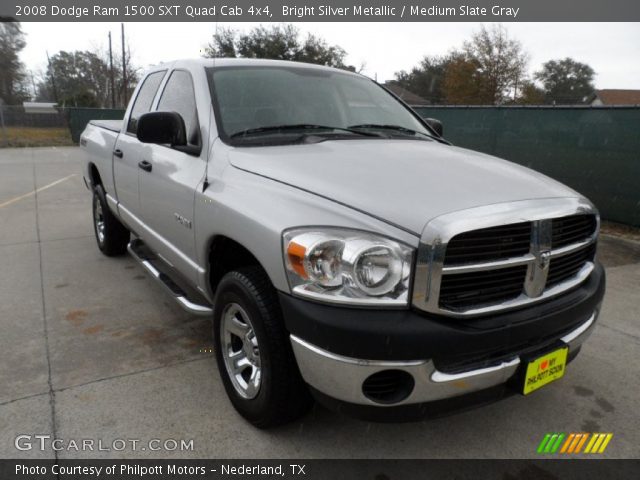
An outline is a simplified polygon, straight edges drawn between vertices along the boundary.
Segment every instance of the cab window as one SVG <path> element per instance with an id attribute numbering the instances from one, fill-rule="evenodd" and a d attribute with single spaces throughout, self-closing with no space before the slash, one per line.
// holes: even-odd
<path id="1" fill-rule="evenodd" d="M 127 133 L 136 134 L 137 130 L 137 123 L 140 116 L 150 111 L 153 100 L 154 99 L 159 86 L 165 74 L 165 71 L 159 71 L 151 74 L 146 77 L 140 89 L 133 105 L 127 127 Z"/>
<path id="2" fill-rule="evenodd" d="M 175 112 L 181 115 L 185 123 L 187 138 L 187 143 L 192 146 L 200 146 L 200 135 L 193 82 L 191 76 L 187 71 L 181 70 L 175 70 L 171 75 L 167 82 L 157 107 L 157 111 L 162 111 Z"/>

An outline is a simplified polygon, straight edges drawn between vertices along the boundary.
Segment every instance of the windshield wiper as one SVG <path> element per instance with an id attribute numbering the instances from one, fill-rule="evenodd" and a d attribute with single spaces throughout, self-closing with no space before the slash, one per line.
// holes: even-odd
<path id="1" fill-rule="evenodd" d="M 347 128 L 351 129 L 355 129 L 364 128 L 373 129 L 390 130 L 397 131 L 413 135 L 419 134 L 424 136 L 428 138 L 434 139 L 434 137 L 426 133 L 421 132 L 397 125 L 385 124 L 359 124 L 357 125 L 352 125 Z"/>
<path id="2" fill-rule="evenodd" d="M 236 132 L 230 135 L 230 138 L 244 137 L 244 136 L 263 133 L 294 130 L 334 130 L 343 131 L 363 136 L 376 137 L 381 136 L 372 132 L 365 132 L 348 128 L 308 124 L 291 124 L 289 125 L 283 125 L 259 127 L 244 130 Z"/>

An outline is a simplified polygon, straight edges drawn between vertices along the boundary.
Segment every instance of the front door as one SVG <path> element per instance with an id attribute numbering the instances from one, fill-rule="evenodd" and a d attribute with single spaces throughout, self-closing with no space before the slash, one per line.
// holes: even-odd
<path id="1" fill-rule="evenodd" d="M 161 95 L 156 110 L 178 112 L 185 122 L 188 144 L 186 148 L 172 147 L 165 145 L 147 145 L 151 153 L 150 158 L 145 158 L 150 165 L 145 165 L 147 170 L 139 169 L 140 206 L 142 217 L 150 231 L 145 239 L 151 247 L 189 279 L 196 280 L 198 266 L 195 249 L 194 200 L 196 187 L 202 180 L 205 174 L 206 162 L 206 153 L 202 153 L 202 141 L 192 79 L 189 72 L 182 70 L 174 70 L 168 80 Z"/>

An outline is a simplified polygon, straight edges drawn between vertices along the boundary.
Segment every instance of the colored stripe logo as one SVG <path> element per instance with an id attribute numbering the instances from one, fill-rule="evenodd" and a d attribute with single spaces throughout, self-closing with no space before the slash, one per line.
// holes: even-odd
<path id="1" fill-rule="evenodd" d="M 547 433 L 540 443 L 537 449 L 537 454 L 577 454 L 581 453 L 590 454 L 600 454 L 605 451 L 613 436 L 613 433 Z"/>

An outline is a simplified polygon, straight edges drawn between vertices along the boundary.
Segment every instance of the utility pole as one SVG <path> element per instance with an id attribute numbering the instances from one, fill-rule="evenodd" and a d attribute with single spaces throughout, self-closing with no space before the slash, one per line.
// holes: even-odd
<path id="1" fill-rule="evenodd" d="M 55 80 L 55 73 L 51 63 L 51 61 L 47 50 L 46 54 L 48 62 L 49 69 L 51 77 L 51 80 L 54 97 L 56 104 L 58 104 L 58 97 L 56 85 Z"/>
<path id="2" fill-rule="evenodd" d="M 125 40 L 124 23 L 121 23 L 121 31 L 122 51 L 123 87 L 123 106 L 126 107 L 128 103 L 127 92 L 127 82 L 126 61 Z"/>
<path id="3" fill-rule="evenodd" d="M 109 56 L 110 76 L 110 80 L 111 86 L 110 84 L 111 96 L 111 107 L 115 109 L 115 101 L 116 103 L 115 94 L 115 82 L 113 62 L 112 46 L 112 42 L 111 31 L 108 35 L 109 43 Z"/>

